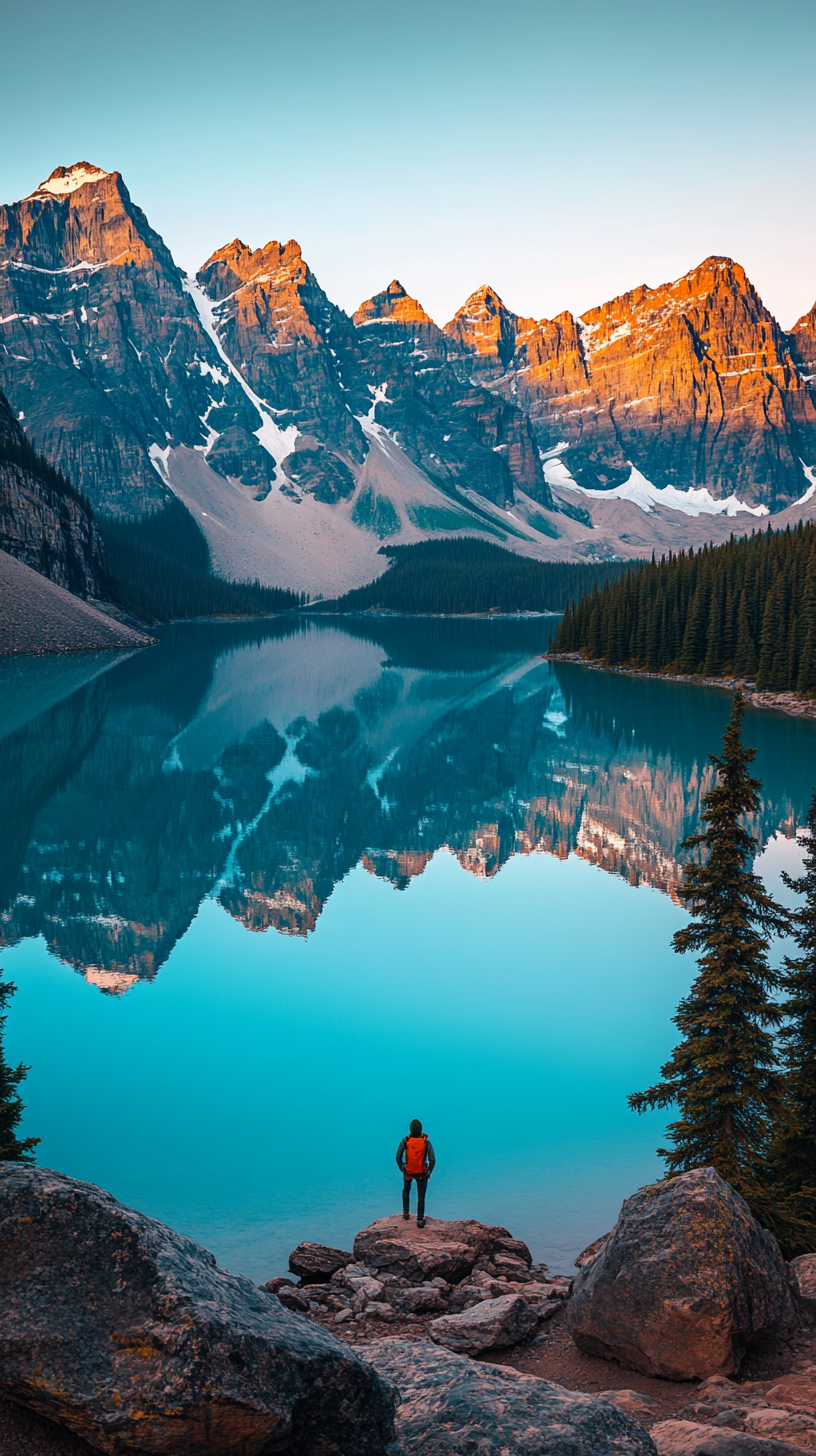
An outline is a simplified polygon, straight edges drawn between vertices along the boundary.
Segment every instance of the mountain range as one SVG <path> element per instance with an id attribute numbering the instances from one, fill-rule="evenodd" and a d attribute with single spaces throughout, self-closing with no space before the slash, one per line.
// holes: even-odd
<path id="1" fill-rule="evenodd" d="M 214 252 L 193 278 L 186 277 L 129 193 L 121 176 L 84 163 L 59 168 L 26 199 L 0 208 L 0 385 L 29 441 L 89 499 L 96 513 L 132 520 L 162 508 L 170 491 L 184 502 L 208 538 L 214 566 L 221 574 L 329 596 L 370 581 L 386 567 L 379 545 L 459 532 L 480 535 L 541 559 L 597 560 L 638 557 L 816 514 L 816 306 L 786 333 L 768 311 L 738 263 L 713 256 L 673 283 L 636 289 L 583 314 L 537 320 L 513 314 L 490 286 L 478 289 L 442 329 L 396 279 L 349 315 L 329 300 L 293 240 L 253 250 L 237 239 Z M 10 541 L 25 531 L 11 507 Z"/>

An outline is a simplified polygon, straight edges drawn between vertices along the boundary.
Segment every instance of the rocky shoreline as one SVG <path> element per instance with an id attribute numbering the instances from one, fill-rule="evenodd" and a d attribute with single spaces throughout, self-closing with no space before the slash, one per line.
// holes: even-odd
<path id="1" fill-rule="evenodd" d="M 95 1188 L 44 1170 L 0 1163 L 0 1218 L 5 1239 L 0 1271 L 0 1451 L 11 1456 L 87 1456 L 94 1451 L 151 1456 L 404 1456 L 680 1456 L 795 1456 L 816 1451 L 816 1253 L 786 1264 L 774 1239 L 711 1168 L 640 1190 L 624 1203 L 617 1225 L 578 1256 L 578 1277 L 552 1276 L 506 1228 L 477 1222 L 383 1218 L 358 1233 L 352 1251 L 306 1242 L 291 1252 L 290 1273 L 258 1286 L 218 1268 L 212 1254 Z"/>
<path id="2" fill-rule="evenodd" d="M 816 698 L 804 698 L 794 692 L 758 692 L 754 682 L 745 679 L 729 678 L 708 678 L 676 674 L 654 673 L 648 671 L 605 664 L 601 660 L 585 658 L 580 652 L 570 653 L 547 653 L 542 656 L 548 661 L 573 663 L 591 670 L 653 680 L 717 687 L 731 691 L 741 688 L 745 696 L 754 706 L 773 709 L 787 714 L 816 720 Z"/>
<path id="3" fill-rule="evenodd" d="M 285 1276 L 273 1278 L 264 1287 L 287 1307 L 353 1343 L 397 1335 L 404 1338 L 431 1337 L 445 1346 L 472 1354 L 520 1343 L 563 1307 L 573 1289 L 573 1278 L 550 1275 L 545 1265 L 534 1265 L 528 1247 L 501 1227 L 486 1226 L 471 1220 L 453 1222 L 428 1218 L 422 1231 L 415 1222 L 396 1215 L 378 1221 L 356 1237 L 353 1253 L 311 1243 L 301 1244 L 290 1256 L 290 1271 L 298 1276 L 298 1284 Z M 470 1320 L 460 1317 L 473 1310 Z M 458 1316 L 457 1324 L 445 1323 Z"/>

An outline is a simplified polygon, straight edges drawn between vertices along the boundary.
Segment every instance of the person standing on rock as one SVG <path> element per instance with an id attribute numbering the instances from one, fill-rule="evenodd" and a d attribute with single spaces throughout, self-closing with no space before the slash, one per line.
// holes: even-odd
<path id="1" fill-rule="evenodd" d="M 396 1162 L 403 1175 L 403 1219 L 407 1221 L 410 1217 L 409 1207 L 410 1201 L 411 1182 L 415 1179 L 417 1188 L 417 1227 L 421 1228 L 425 1226 L 425 1200 L 427 1184 L 435 1166 L 435 1156 L 433 1148 L 427 1135 L 422 1133 L 422 1124 L 417 1118 L 411 1122 L 409 1135 L 402 1139 L 397 1149 Z"/>

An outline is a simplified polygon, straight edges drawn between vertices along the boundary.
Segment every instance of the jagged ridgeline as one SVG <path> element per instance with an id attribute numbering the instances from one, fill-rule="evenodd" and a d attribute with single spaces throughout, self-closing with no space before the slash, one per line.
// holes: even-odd
<path id="1" fill-rule="evenodd" d="M 541 562 L 473 538 L 457 539 L 446 538 L 407 546 L 384 546 L 380 553 L 391 559 L 388 570 L 375 581 L 332 602 L 321 603 L 320 609 L 346 612 L 380 608 L 410 614 L 441 614 L 456 615 L 494 611 L 560 612 L 571 601 L 601 582 L 609 583 L 629 568 L 629 562 L 587 563 Z"/>
<path id="2" fill-rule="evenodd" d="M 257 583 L 228 582 L 213 575 L 206 538 L 186 508 L 177 499 L 168 499 L 161 509 L 135 522 L 101 517 L 99 524 L 106 554 L 111 593 L 122 606 L 143 621 L 156 622 L 214 616 L 264 616 L 304 605 L 306 596 L 281 589 L 264 587 Z"/>
<path id="3" fill-rule="evenodd" d="M 651 672 L 755 680 L 757 689 L 816 694 L 816 524 L 802 523 L 783 532 L 766 531 L 719 546 L 676 555 L 631 569 L 616 583 L 599 585 L 566 611 L 553 647 L 557 653 L 580 652 L 589 658 Z"/>

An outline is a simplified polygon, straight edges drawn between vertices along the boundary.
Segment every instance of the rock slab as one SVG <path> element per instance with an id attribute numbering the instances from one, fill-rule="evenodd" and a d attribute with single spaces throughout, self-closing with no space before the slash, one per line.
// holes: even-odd
<path id="1" fill-rule="evenodd" d="M 575 1257 L 574 1264 L 578 1269 L 582 1269 L 590 1264 L 598 1255 L 611 1236 L 611 1233 L 607 1233 L 594 1241 L 590 1244 Z"/>
<path id="2" fill-rule="evenodd" d="M 791 1267 L 797 1282 L 800 1299 L 804 1308 L 811 1314 L 816 1314 L 816 1252 L 797 1257 L 791 1261 Z"/>
<path id="3" fill-rule="evenodd" d="M 322 1282 L 330 1278 L 335 1272 L 351 1263 L 354 1256 L 349 1252 L 307 1241 L 297 1246 L 289 1256 L 289 1270 L 300 1278 L 304 1283 L 313 1282 Z"/>
<path id="4" fill-rule="evenodd" d="M 745 1350 L 766 1333 L 795 1329 L 801 1318 L 788 1269 L 773 1236 L 758 1225 L 744 1201 L 709 1167 L 640 1190 L 624 1203 L 615 1231 L 576 1281 L 570 1313 L 570 1330 L 579 1349 L 591 1355 L 615 1359 L 627 1368 L 667 1379 L 684 1380 L 737 1372 Z"/>
<path id="5" fill-rule="evenodd" d="M 688 1421 L 677 1420 L 659 1423 L 652 1427 L 651 1435 L 659 1456 L 801 1456 L 801 1448 L 786 1442 L 758 1437 L 745 1433 Z"/>
<path id="6" fill-rule="evenodd" d="M 655 1456 L 655 1447 L 647 1431 L 609 1403 L 509 1369 L 481 1364 L 424 1342 L 407 1342 L 388 1338 L 367 1349 L 366 1358 L 380 1374 L 399 1389 L 400 1403 L 397 1413 L 397 1431 L 401 1456 L 545 1456 Z"/>
<path id="7" fill-rule="evenodd" d="M 457 1314 L 445 1315 L 431 1322 L 428 1333 L 434 1342 L 456 1352 L 474 1354 L 489 1349 L 513 1346 L 530 1337 L 538 1327 L 539 1317 L 522 1295 L 509 1294 L 498 1298 L 485 1300 L 473 1307 Z"/>
<path id="8" fill-rule="evenodd" d="M 424 1228 L 418 1228 L 414 1220 L 404 1221 L 400 1214 L 377 1221 L 356 1235 L 354 1243 L 354 1258 L 369 1267 L 420 1282 L 438 1276 L 451 1282 L 458 1282 L 471 1272 L 478 1260 L 498 1256 L 505 1264 L 512 1263 L 527 1270 L 533 1261 L 530 1251 L 522 1241 L 513 1239 L 505 1227 L 484 1225 L 474 1220 L 448 1221 L 428 1217 Z"/>
<path id="9" fill-rule="evenodd" d="M 105 1453 L 144 1452 L 156 1456 L 258 1456 L 283 1449 L 304 1456 L 381 1456 L 393 1439 L 394 1395 L 374 1371 L 332 1335 L 285 1310 L 278 1300 L 249 1281 L 218 1268 L 213 1256 L 189 1239 L 124 1206 L 99 1188 L 41 1169 L 0 1162 L 0 1393 L 59 1423 Z"/>

